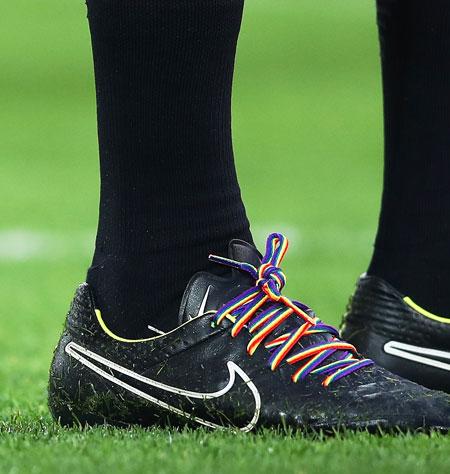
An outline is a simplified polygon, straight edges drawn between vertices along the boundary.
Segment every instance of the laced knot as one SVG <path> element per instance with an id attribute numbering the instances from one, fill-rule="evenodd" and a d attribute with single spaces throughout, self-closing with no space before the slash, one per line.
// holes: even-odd
<path id="1" fill-rule="evenodd" d="M 288 240 L 282 234 L 274 233 L 267 238 L 265 254 L 258 267 L 246 262 L 241 262 L 224 257 L 209 255 L 210 260 L 248 273 L 255 281 L 255 285 L 222 306 L 214 316 L 213 325 L 219 325 L 226 318 L 234 323 L 230 334 L 235 338 L 245 326 L 252 336 L 247 346 L 248 355 L 252 355 L 263 342 L 266 349 L 270 351 L 269 365 L 273 371 L 284 361 L 290 364 L 304 362 L 291 377 L 293 381 L 303 380 L 308 374 L 327 374 L 322 383 L 325 387 L 337 380 L 373 363 L 371 359 L 364 359 L 359 356 L 354 346 L 338 339 L 338 331 L 333 327 L 325 324 L 315 317 L 311 309 L 303 303 L 291 300 L 280 293 L 286 283 L 286 278 L 280 266 L 288 248 Z M 271 341 L 266 339 L 291 316 L 297 317 L 300 323 L 297 328 L 280 335 L 276 335 Z M 294 348 L 298 348 L 301 337 L 319 333 L 328 333 L 329 337 L 307 346 L 302 343 L 301 351 L 291 354 Z"/>
<path id="2" fill-rule="evenodd" d="M 258 270 L 258 279 L 255 284 L 273 301 L 278 301 L 281 297 L 281 291 L 284 286 L 286 282 L 286 278 L 281 268 L 277 267 L 270 263 L 268 263 L 260 266 Z"/>

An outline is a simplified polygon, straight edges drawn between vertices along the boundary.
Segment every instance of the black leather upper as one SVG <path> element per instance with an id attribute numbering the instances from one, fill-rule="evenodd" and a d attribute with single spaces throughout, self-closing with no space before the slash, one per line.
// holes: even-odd
<path id="1" fill-rule="evenodd" d="M 341 331 L 342 337 L 355 345 L 361 353 L 373 359 L 382 366 L 393 372 L 431 388 L 450 391 L 450 381 L 449 372 L 444 370 L 411 361 L 401 357 L 396 357 L 386 353 L 384 347 L 387 342 L 394 341 L 404 343 L 427 349 L 450 351 L 450 324 L 437 321 L 427 317 L 415 310 L 404 301 L 404 296 L 385 281 L 375 276 L 364 275 L 358 280 L 355 292 L 351 298 L 344 317 Z"/>
<path id="2" fill-rule="evenodd" d="M 50 379 L 50 407 L 54 416 L 67 424 L 76 420 L 90 423 L 105 422 L 117 424 L 195 423 L 194 416 L 220 425 L 242 427 L 246 425 L 255 413 L 255 395 L 240 378 L 230 391 L 218 398 L 207 400 L 194 400 L 131 380 L 136 388 L 182 411 L 185 415 L 179 416 L 106 380 L 69 355 L 66 350 L 68 344 L 74 343 L 140 375 L 167 385 L 194 392 L 209 393 L 222 390 L 230 380 L 228 362 L 234 362 L 250 379 L 259 394 L 261 406 L 257 426 L 290 426 L 303 429 L 331 429 L 339 427 L 355 428 L 380 426 L 387 429 L 398 427 L 409 429 L 450 426 L 450 400 L 445 394 L 432 392 L 396 376 L 376 366 L 367 367 L 340 380 L 326 388 L 321 385 L 324 375 L 311 375 L 295 384 L 290 380 L 295 368 L 284 363 L 273 373 L 268 366 L 269 352 L 262 345 L 251 358 L 245 351 L 250 335 L 244 330 L 235 339 L 230 336 L 231 323 L 226 319 L 220 327 L 212 327 L 210 313 L 189 320 L 168 334 L 142 342 L 123 342 L 112 338 L 103 331 L 98 322 L 91 293 L 87 284 L 82 284 L 78 289 L 71 307 L 64 332 L 55 353 Z M 182 306 L 181 314 L 193 315 L 198 309 L 203 292 L 210 284 L 215 290 L 211 292 L 210 309 L 220 301 L 219 295 L 228 298 L 239 289 L 238 276 L 234 273 L 229 276 L 227 291 L 224 277 L 219 278 L 202 274 L 195 277 L 188 287 Z M 130 378 L 109 367 L 109 373 L 129 384 Z"/>

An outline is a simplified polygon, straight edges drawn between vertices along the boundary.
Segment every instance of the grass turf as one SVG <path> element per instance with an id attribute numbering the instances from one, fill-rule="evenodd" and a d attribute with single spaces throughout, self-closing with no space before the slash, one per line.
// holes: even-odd
<path id="1" fill-rule="evenodd" d="M 0 473 L 43 472 L 125 472 L 188 473 L 269 472 L 404 473 L 447 472 L 450 442 L 445 436 L 378 436 L 348 434 L 324 439 L 268 432 L 251 435 L 197 431 L 91 429 L 86 431 L 61 429 L 51 422 L 46 405 L 47 368 L 74 288 L 82 280 L 90 258 L 97 216 L 98 182 L 93 77 L 85 10 L 82 0 L 16 0 L 3 5 L 1 34 L 0 117 L 2 171 L 0 175 L 0 342 Z M 256 238 L 261 244 L 265 231 L 284 230 L 292 242 L 285 266 L 289 279 L 287 294 L 306 300 L 327 321 L 337 324 L 358 273 L 367 266 L 376 225 L 381 185 L 381 101 L 378 58 L 373 2 L 368 0 L 303 0 L 248 0 L 239 47 L 234 94 L 234 133 L 236 158 L 243 194 Z"/>

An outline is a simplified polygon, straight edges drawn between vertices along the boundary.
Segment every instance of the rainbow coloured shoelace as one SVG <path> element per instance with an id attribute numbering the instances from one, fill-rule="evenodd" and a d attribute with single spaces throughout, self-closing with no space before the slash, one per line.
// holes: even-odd
<path id="1" fill-rule="evenodd" d="M 310 316 L 311 309 L 304 304 L 281 295 L 281 291 L 286 282 L 286 277 L 279 266 L 285 255 L 288 248 L 288 240 L 282 234 L 274 233 L 267 238 L 266 251 L 259 267 L 220 256 L 210 255 L 209 259 L 214 262 L 235 268 L 249 273 L 255 281 L 255 285 L 222 306 L 214 315 L 213 325 L 219 325 L 226 317 L 234 323 L 231 332 L 232 337 L 236 337 L 245 326 L 252 336 L 247 346 L 248 355 L 253 355 L 257 348 L 265 341 L 264 346 L 272 352 L 268 362 L 273 372 L 284 361 L 291 365 L 304 362 L 292 375 L 293 383 L 304 379 L 310 374 L 323 374 L 327 377 L 321 382 L 324 387 L 362 368 L 373 364 L 373 360 L 361 358 L 353 345 L 338 339 L 338 331 L 333 327 L 325 324 L 316 317 Z M 318 333 L 327 333 L 332 335 L 330 340 L 309 346 L 297 352 L 294 351 L 302 337 Z M 300 318 L 301 325 L 296 329 L 269 340 L 269 336 L 291 316 Z M 332 362 L 328 361 L 331 356 L 337 353 Z"/>

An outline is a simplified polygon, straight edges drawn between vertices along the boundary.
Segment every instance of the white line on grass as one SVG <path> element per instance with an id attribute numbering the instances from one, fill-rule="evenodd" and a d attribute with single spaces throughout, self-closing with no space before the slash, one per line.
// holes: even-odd
<path id="1" fill-rule="evenodd" d="M 93 232 L 80 231 L 69 233 L 65 233 L 33 230 L 29 229 L 4 229 L 0 231 L 0 261 L 15 261 L 17 262 L 35 260 L 42 260 L 46 261 L 74 256 L 84 256 L 89 255 L 93 248 L 94 236 Z"/>

